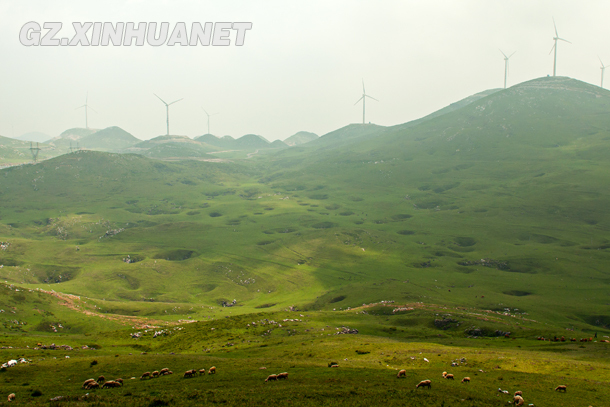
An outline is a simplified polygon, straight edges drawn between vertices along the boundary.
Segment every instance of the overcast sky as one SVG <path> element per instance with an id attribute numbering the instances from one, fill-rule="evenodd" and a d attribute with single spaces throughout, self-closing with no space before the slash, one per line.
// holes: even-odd
<path id="1" fill-rule="evenodd" d="M 610 65 L 610 2 L 590 0 L 514 1 L 478 0 L 452 1 L 353 1 L 282 1 L 172 1 L 168 0 L 96 1 L 0 1 L 0 136 L 18 136 L 31 131 L 41 131 L 53 137 L 71 127 L 84 127 L 84 111 L 74 109 L 83 104 L 88 91 L 90 106 L 98 112 L 89 114 L 89 127 L 119 126 L 142 140 L 165 134 L 165 108 L 152 92 L 169 101 L 185 98 L 170 108 L 171 133 L 193 137 L 206 133 L 207 120 L 202 108 L 217 115 L 212 117 L 211 134 L 238 137 L 252 132 L 273 140 L 286 138 L 301 130 L 322 134 L 362 120 L 362 106 L 354 104 L 362 95 L 361 79 L 365 81 L 367 93 L 379 100 L 367 102 L 367 121 L 385 126 L 411 121 L 474 93 L 503 86 L 504 60 L 499 49 L 512 54 L 508 86 L 553 73 L 553 16 L 560 36 L 573 43 L 559 43 L 557 74 L 600 85 L 600 59 Z M 243 22 L 253 22 L 242 47 L 121 46 L 93 47 L 24 47 L 19 41 L 20 28 L 28 21 L 64 23 L 63 33 L 73 36 L 72 22 L 169 22 L 171 31 L 177 22 Z"/>

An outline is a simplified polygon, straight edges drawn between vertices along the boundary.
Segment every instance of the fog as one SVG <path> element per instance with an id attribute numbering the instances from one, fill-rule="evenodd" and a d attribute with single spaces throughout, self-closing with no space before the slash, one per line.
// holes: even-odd
<path id="1" fill-rule="evenodd" d="M 215 115 L 211 119 L 211 134 L 238 137 L 252 132 L 270 140 L 283 139 L 301 130 L 323 134 L 362 119 L 362 107 L 354 104 L 361 96 L 363 79 L 368 93 L 379 101 L 367 101 L 367 121 L 385 126 L 411 121 L 479 91 L 504 86 L 504 59 L 499 49 L 512 56 L 508 86 L 553 73 L 553 17 L 560 36 L 573 44 L 559 42 L 557 74 L 600 85 L 600 59 L 610 65 L 610 3 L 603 1 L 367 1 L 179 1 L 116 1 L 96 2 L 58 1 L 4 1 L 0 3 L 0 53 L 0 135 L 11 137 L 38 130 L 54 137 L 69 128 L 86 126 L 83 106 L 87 92 L 89 105 L 98 112 L 89 112 L 89 127 L 119 126 L 142 140 L 165 134 L 165 107 L 152 93 L 168 101 L 184 99 L 170 107 L 170 133 L 192 137 L 207 133 L 207 118 L 202 108 Z M 193 22 L 252 22 L 252 29 L 246 32 L 243 46 L 96 46 L 23 46 L 18 39 L 21 28 L 28 22 L 62 22 L 67 35 L 73 33 L 72 22 L 169 22 L 171 28 L 181 21 L 190 27 Z"/>

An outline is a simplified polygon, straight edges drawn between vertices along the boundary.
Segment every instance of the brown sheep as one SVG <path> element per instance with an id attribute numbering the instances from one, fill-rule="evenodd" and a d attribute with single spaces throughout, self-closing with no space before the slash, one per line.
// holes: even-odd
<path id="1" fill-rule="evenodd" d="M 469 383 L 471 379 L 469 378 L 471 377 L 465 377 L 460 381 L 463 383 Z"/>
<path id="2" fill-rule="evenodd" d="M 118 382 L 114 381 L 108 381 L 103 384 L 102 388 L 120 387 L 122 386 L 122 384 Z"/>
<path id="3" fill-rule="evenodd" d="M 123 384 L 123 380 L 122 378 L 118 378 L 113 381 L 120 383 L 122 386 Z"/>
<path id="4" fill-rule="evenodd" d="M 278 379 L 278 375 L 274 374 L 272 374 L 268 376 L 265 380 L 265 382 L 272 381 L 277 381 Z"/>
<path id="5" fill-rule="evenodd" d="M 431 389 L 431 380 L 424 380 L 422 381 L 416 385 L 416 388 L 423 387 L 429 387 L 427 388 Z"/>
<path id="6" fill-rule="evenodd" d="M 92 389 L 96 389 L 100 387 L 98 382 L 92 381 L 94 382 L 89 383 L 89 384 L 84 388 L 88 390 Z"/>
<path id="7" fill-rule="evenodd" d="M 143 373 L 141 377 L 140 378 L 140 379 L 149 378 L 150 378 L 151 374 L 150 372 L 146 372 L 144 373 Z"/>
<path id="8" fill-rule="evenodd" d="M 523 396 L 523 395 L 522 391 L 518 390 L 520 391 L 516 391 L 514 395 L 517 396 L 517 395 L 519 396 Z"/>
<path id="9" fill-rule="evenodd" d="M 555 388 L 555 391 L 561 391 L 566 392 L 567 390 L 567 386 L 565 385 L 560 385 Z"/>
<path id="10" fill-rule="evenodd" d="M 209 369 L 208 374 L 215 374 L 216 372 L 216 368 L 217 367 L 213 366 Z"/>
<path id="11" fill-rule="evenodd" d="M 168 368 L 164 368 L 160 370 L 159 373 L 160 375 L 164 375 L 168 373 L 167 372 L 170 370 Z"/>
<path id="12" fill-rule="evenodd" d="M 287 379 L 289 374 L 287 373 L 289 372 L 283 372 L 278 374 L 277 373 L 277 377 L 278 381 L 280 379 Z"/>
<path id="13" fill-rule="evenodd" d="M 403 369 L 399 371 L 397 375 L 397 378 L 404 377 L 406 377 L 406 371 L 407 370 Z"/>
<path id="14" fill-rule="evenodd" d="M 524 403 L 524 398 L 519 395 L 515 395 L 513 401 L 514 405 L 517 406 L 522 406 Z"/>
<path id="15" fill-rule="evenodd" d="M 100 375 L 97 380 L 98 383 L 102 383 L 105 382 L 105 377 L 102 375 Z"/>
<path id="16" fill-rule="evenodd" d="M 11 402 L 15 400 L 16 396 L 14 393 L 12 393 L 8 395 L 8 402 Z"/>
<path id="17" fill-rule="evenodd" d="M 329 367 L 333 368 L 337 368 L 340 366 L 338 364 L 334 364 Z"/>
<path id="18" fill-rule="evenodd" d="M 91 379 L 87 379 L 86 382 L 85 380 L 82 386 L 83 390 L 89 383 L 95 382 L 95 381 L 92 377 Z"/>
<path id="19" fill-rule="evenodd" d="M 195 369 L 191 369 L 193 370 L 189 370 L 185 371 L 184 376 L 182 377 L 187 378 L 187 377 L 189 378 L 194 376 L 197 372 Z"/>
<path id="20" fill-rule="evenodd" d="M 206 369 L 204 368 L 205 369 L 200 369 L 199 371 L 199 375 L 205 375 L 206 373 Z"/>
<path id="21" fill-rule="evenodd" d="M 151 377 L 159 377 L 160 374 L 159 371 L 154 371 L 151 373 Z"/>
<path id="22" fill-rule="evenodd" d="M 452 374 L 447 374 L 444 376 L 447 380 L 448 379 L 454 380 L 454 375 Z"/>
<path id="23" fill-rule="evenodd" d="M 446 377 L 447 373 L 446 371 L 443 371 L 442 376 L 444 379 Z"/>

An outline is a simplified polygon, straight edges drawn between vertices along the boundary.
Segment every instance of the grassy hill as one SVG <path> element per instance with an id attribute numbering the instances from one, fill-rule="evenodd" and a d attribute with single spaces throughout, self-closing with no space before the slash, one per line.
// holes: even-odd
<path id="1" fill-rule="evenodd" d="M 129 133 L 119 127 L 113 126 L 98 131 L 94 133 L 79 139 L 79 146 L 84 148 L 97 150 L 100 151 L 116 151 L 124 149 L 134 145 L 141 141 Z"/>
<path id="2" fill-rule="evenodd" d="M 60 389 L 69 406 L 82 402 L 79 382 L 99 374 L 127 378 L 167 366 L 176 372 L 215 365 L 220 372 L 187 380 L 175 375 L 152 380 L 127 380 L 124 388 L 90 393 L 98 405 L 195 405 L 208 402 L 249 405 L 285 402 L 300 405 L 406 405 L 506 405 L 512 398 L 496 389 L 523 390 L 527 404 L 602 405 L 608 397 L 608 365 L 610 326 L 609 281 L 609 184 L 610 92 L 569 78 L 543 78 L 475 96 L 434 116 L 397 126 L 351 125 L 302 145 L 259 153 L 235 162 L 161 161 L 138 155 L 83 151 L 0 171 L 0 280 L 4 282 L 0 317 L 0 358 L 27 357 L 37 362 L 0 373 L 9 390 L 33 405 L 42 405 Z M 58 342 L 63 331 L 71 345 L 99 348 L 66 354 L 34 349 L 37 342 Z M 143 142 L 141 149 L 204 144 L 173 137 Z M 472 377 L 469 385 L 440 378 L 441 371 Z M 291 372 L 287 382 L 263 382 L 268 373 Z M 433 382 L 431 390 L 414 389 L 426 377 Z M 564 342 L 538 341 L 540 336 L 569 338 Z M 561 383 L 569 386 L 566 395 L 552 390 Z M 396 379 L 397 369 L 407 369 L 407 379 Z M 339 362 L 340 369 L 328 369 L 329 362 Z M 32 396 L 38 388 L 46 400 Z M 577 342 L 597 335 L 596 342 Z"/>
<path id="3" fill-rule="evenodd" d="M 32 144 L 28 141 L 24 141 L 0 136 L 0 166 L 27 163 L 33 161 L 30 149 L 31 146 L 40 148 L 38 160 L 42 160 L 59 155 L 61 152 L 46 144 L 39 143 L 38 146 L 36 143 Z"/>
<path id="4" fill-rule="evenodd" d="M 287 145 L 292 146 L 303 144 L 316 139 L 320 137 L 317 134 L 309 132 L 304 131 L 300 131 L 291 136 L 284 140 Z"/>

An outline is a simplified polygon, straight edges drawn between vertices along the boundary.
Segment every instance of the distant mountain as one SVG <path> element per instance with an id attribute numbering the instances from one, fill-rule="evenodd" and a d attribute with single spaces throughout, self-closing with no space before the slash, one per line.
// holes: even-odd
<path id="1" fill-rule="evenodd" d="M 221 138 L 215 136 L 211 134 L 206 134 L 193 138 L 197 141 L 203 142 L 212 146 L 219 147 L 223 149 L 230 149 L 235 147 L 235 139 L 230 136 L 225 136 Z"/>
<path id="2" fill-rule="evenodd" d="M 166 136 L 159 136 L 149 140 L 142 141 L 123 150 L 126 153 L 133 153 L 142 155 L 153 158 L 163 159 L 216 158 L 208 154 L 209 153 L 220 149 L 199 140 L 193 140 L 186 136 Z"/>
<path id="3" fill-rule="evenodd" d="M 82 138 L 92 134 L 98 131 L 98 129 L 84 128 L 71 128 L 63 132 L 58 136 L 49 141 L 55 142 L 57 140 L 79 140 Z"/>
<path id="4" fill-rule="evenodd" d="M 50 136 L 44 133 L 36 131 L 32 131 L 15 138 L 15 139 L 24 141 L 39 142 L 41 143 L 50 140 L 51 138 Z"/>
<path id="5" fill-rule="evenodd" d="M 270 142 L 263 137 L 258 135 L 252 134 L 247 134 L 235 140 L 235 144 L 239 149 L 239 147 L 244 148 L 270 148 Z"/>
<path id="6" fill-rule="evenodd" d="M 79 146 L 84 148 L 96 150 L 115 151 L 127 148 L 136 144 L 141 141 L 129 133 L 117 126 L 109 127 L 79 139 Z"/>
<path id="7" fill-rule="evenodd" d="M 318 139 L 319 137 L 317 134 L 309 132 L 304 131 L 300 131 L 284 140 L 284 142 L 289 146 L 293 146 L 302 144 Z"/>
<path id="8" fill-rule="evenodd" d="M 271 149 L 272 148 L 276 149 L 279 148 L 286 148 L 291 147 L 283 141 L 281 140 L 275 140 L 269 145 Z"/>

